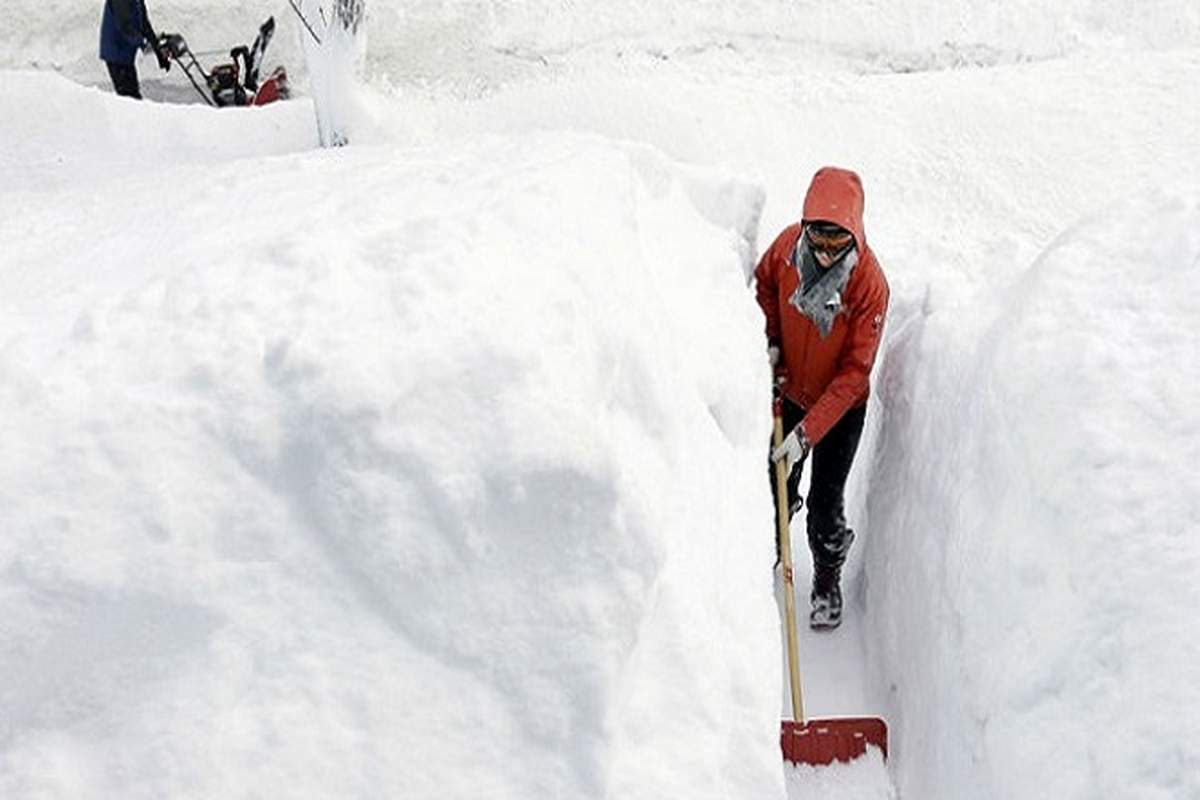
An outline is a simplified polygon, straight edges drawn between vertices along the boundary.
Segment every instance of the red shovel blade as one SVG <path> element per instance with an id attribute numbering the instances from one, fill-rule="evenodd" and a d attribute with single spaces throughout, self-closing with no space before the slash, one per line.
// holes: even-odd
<path id="1" fill-rule="evenodd" d="M 827 765 L 835 761 L 848 762 L 865 754 L 868 745 L 878 747 L 886 760 L 887 754 L 887 726 L 882 718 L 857 718 L 813 719 L 803 724 L 787 721 L 782 722 L 781 743 L 784 760 L 798 764 Z"/>

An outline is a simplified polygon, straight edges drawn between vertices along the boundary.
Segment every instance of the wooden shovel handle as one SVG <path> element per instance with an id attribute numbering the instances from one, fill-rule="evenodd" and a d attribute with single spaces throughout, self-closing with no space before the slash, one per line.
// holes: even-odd
<path id="1" fill-rule="evenodd" d="M 794 721 L 802 725 L 804 720 L 799 661 L 794 580 L 788 508 L 789 504 L 787 489 L 787 465 L 781 460 L 774 465 L 777 494 L 777 520 L 780 549 L 780 559 L 783 570 L 786 644 Z M 773 440 L 776 448 L 782 444 L 784 437 L 782 416 L 777 404 L 774 415 L 774 431 Z"/>

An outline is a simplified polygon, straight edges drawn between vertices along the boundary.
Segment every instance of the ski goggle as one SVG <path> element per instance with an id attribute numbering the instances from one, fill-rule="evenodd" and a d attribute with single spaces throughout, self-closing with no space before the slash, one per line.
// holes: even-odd
<path id="1" fill-rule="evenodd" d="M 837 254 L 849 248 L 854 242 L 853 233 L 831 223 L 814 222 L 805 224 L 805 235 L 813 250 L 830 254 Z"/>

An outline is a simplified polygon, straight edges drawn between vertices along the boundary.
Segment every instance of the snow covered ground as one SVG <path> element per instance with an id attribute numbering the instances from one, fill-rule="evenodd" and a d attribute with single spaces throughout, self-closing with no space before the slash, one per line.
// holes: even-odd
<path id="1" fill-rule="evenodd" d="M 1200 798 L 1200 696 L 1189 678 L 1199 650 L 1200 508 L 1197 317 L 1190 293 L 1200 269 L 1200 10 L 1191 2 L 958 3 L 730 4 L 373 3 L 358 146 L 320 153 L 307 99 L 246 112 L 124 102 L 107 95 L 95 51 L 95 2 L 18 0 L 0 28 L 0 508 L 0 675 L 0 797 L 659 797 Z M 760 322 L 744 279 L 760 247 L 795 216 L 808 176 L 826 162 L 855 167 L 867 183 L 867 229 L 894 291 L 871 417 L 848 498 L 859 541 L 847 571 L 850 622 L 834 636 L 803 636 L 807 698 L 813 714 L 883 713 L 892 725 L 892 758 L 822 771 L 782 771 L 775 740 L 784 703 L 763 450 L 768 428 Z M 184 30 L 196 48 L 235 44 L 272 12 L 283 25 L 275 53 L 305 84 L 287 4 L 175 0 L 150 5 L 159 28 Z M 150 97 L 188 100 L 177 72 L 160 78 L 143 62 Z"/>

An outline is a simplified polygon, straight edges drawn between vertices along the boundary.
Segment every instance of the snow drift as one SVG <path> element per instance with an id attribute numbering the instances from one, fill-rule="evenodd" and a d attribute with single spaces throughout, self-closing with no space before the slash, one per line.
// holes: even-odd
<path id="1" fill-rule="evenodd" d="M 743 281 L 762 196 L 745 184 L 674 166 L 651 151 L 592 138 L 546 136 L 403 153 L 387 149 L 277 157 L 255 171 L 242 160 L 194 170 L 168 216 L 157 216 L 159 168 L 127 173 L 89 189 L 89 226 L 64 225 L 84 208 L 75 194 L 0 193 L 0 273 L 13 288 L 0 356 L 0 564 L 5 630 L 0 658 L 0 796 L 435 796 L 544 797 L 782 796 L 775 675 L 779 644 L 770 580 L 769 494 L 761 472 L 769 409 L 757 311 Z M 236 184 L 240 225 L 212 226 L 212 199 Z M 142 258 L 122 222 L 157 218 L 142 243 L 162 260 Z M 106 97 L 108 114 L 138 115 L 146 107 Z M 22 232 L 59 229 L 53 247 Z M 91 94 L 52 80 L 50 93 Z"/>
<path id="2" fill-rule="evenodd" d="M 0 71 L 0 115 L 3 119 L 4 144 L 0 149 L 0 167 L 5 179 L 0 190 L 15 195 L 26 190 L 76 190 L 88 183 L 109 181 L 114 177 L 160 170 L 161 176 L 155 191 L 162 209 L 171 209 L 183 198 L 195 196 L 187 184 L 193 180 L 191 172 L 168 173 L 165 168 L 186 165 L 201 166 L 241 159 L 309 150 L 318 143 L 311 102 L 300 100 L 251 109 L 180 108 L 148 102 L 135 112 L 106 92 L 82 89 L 53 74 L 31 71 Z M 227 208 L 204 225 L 234 228 L 242 224 L 233 194 L 229 194 Z M 110 234 L 132 226 L 117 213 Z M 153 237 L 154 225 L 146 224 L 147 238 Z"/>
<path id="3" fill-rule="evenodd" d="M 881 681 L 894 695 L 893 729 L 900 783 L 908 793 L 931 798 L 983 797 L 1176 798 L 1200 795 L 1200 724 L 1192 712 L 1200 702 L 1191 674 L 1200 652 L 1195 630 L 1200 518 L 1200 426 L 1194 403 L 1200 392 L 1200 357 L 1192 295 L 1200 275 L 1200 198 L 1194 194 L 1164 192 L 1119 203 L 1067 230 L 1017 282 L 992 303 L 976 299 L 995 322 L 964 338 L 960 308 L 918 317 L 894 336 L 882 373 L 882 421 L 869 502 L 872 542 L 867 566 Z"/>

